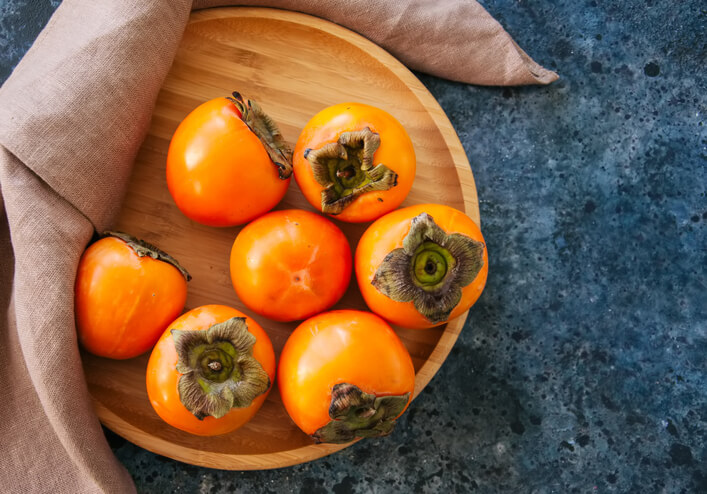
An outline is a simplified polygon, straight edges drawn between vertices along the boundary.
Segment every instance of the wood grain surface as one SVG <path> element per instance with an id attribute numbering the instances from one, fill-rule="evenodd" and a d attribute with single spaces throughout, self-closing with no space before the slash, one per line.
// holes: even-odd
<path id="1" fill-rule="evenodd" d="M 266 112 L 278 123 L 288 143 L 293 147 L 300 130 L 317 111 L 339 102 L 356 101 L 377 106 L 394 115 L 408 131 L 414 144 L 418 162 L 416 181 L 404 205 L 434 201 L 462 209 L 479 224 L 478 202 L 473 177 L 460 141 L 440 106 L 414 75 L 388 53 L 362 37 L 330 22 L 298 13 L 256 8 L 224 8 L 199 11 L 193 14 L 172 67 L 157 100 L 149 132 L 139 152 L 117 227 L 155 244 L 178 259 L 193 274 L 185 310 L 212 303 L 234 306 L 255 318 L 268 332 L 278 355 L 296 323 L 275 323 L 248 311 L 237 298 L 231 284 L 228 267 L 230 248 L 240 228 L 213 228 L 194 223 L 181 214 L 172 201 L 166 186 L 165 161 L 170 138 L 181 120 L 201 102 L 237 91 L 258 101 Z M 276 468 L 309 461 L 342 449 L 347 445 L 315 445 L 288 417 L 275 386 L 261 410 L 249 424 L 231 434 L 209 438 L 196 437 L 169 426 L 158 417 L 148 402 L 145 386 L 145 369 L 149 354 L 126 361 L 114 361 L 84 354 L 85 372 L 100 420 L 110 429 L 147 450 L 188 463 L 215 468 L 236 470 Z M 466 320 L 466 314 L 443 327 L 422 331 L 395 328 L 411 354 L 416 370 L 415 396 L 427 385 L 446 358 Z M 312 210 L 292 179 L 288 193 L 277 209 L 298 208 Z M 366 309 L 353 277 L 347 293 L 335 308 Z M 366 226 L 336 222 L 346 235 L 353 249 Z"/>

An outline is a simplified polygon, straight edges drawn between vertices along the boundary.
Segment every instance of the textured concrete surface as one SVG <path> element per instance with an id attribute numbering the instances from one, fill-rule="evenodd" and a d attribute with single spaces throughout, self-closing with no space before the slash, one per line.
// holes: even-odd
<path id="1" fill-rule="evenodd" d="M 562 78 L 550 87 L 478 88 L 418 74 L 450 117 L 470 157 L 481 201 L 482 225 L 490 253 L 490 281 L 444 367 L 403 417 L 391 438 L 364 441 L 334 456 L 296 467 L 266 472 L 226 472 L 189 466 L 151 454 L 108 432 L 109 441 L 142 492 L 441 492 L 528 492 L 541 493 L 638 492 L 707 492 L 707 301 L 705 284 L 707 201 L 705 101 L 705 5 L 700 1 L 628 0 L 624 2 L 491 0 L 482 2 L 537 61 L 559 71 Z M 0 1 L 0 77 L 4 80 L 44 24 L 57 2 Z"/>

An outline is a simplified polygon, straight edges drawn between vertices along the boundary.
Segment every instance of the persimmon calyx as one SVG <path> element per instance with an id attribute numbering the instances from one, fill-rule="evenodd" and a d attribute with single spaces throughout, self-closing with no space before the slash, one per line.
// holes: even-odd
<path id="1" fill-rule="evenodd" d="M 367 127 L 362 130 L 342 133 L 336 142 L 327 144 L 318 149 L 305 149 L 304 156 L 311 165 L 314 178 L 323 189 L 321 195 L 322 212 L 329 214 L 340 214 L 357 197 L 367 192 L 387 190 L 397 185 L 398 174 L 382 164 L 373 165 L 373 156 L 380 145 L 380 136 Z"/>
<path id="2" fill-rule="evenodd" d="M 117 238 L 123 241 L 140 257 L 148 256 L 154 259 L 169 263 L 177 269 L 187 281 L 193 279 L 186 269 L 181 266 L 177 260 L 165 252 L 153 245 L 145 241 L 123 232 L 111 231 L 106 231 L 101 236 L 102 238 L 107 237 L 112 237 Z"/>
<path id="3" fill-rule="evenodd" d="M 284 180 L 289 178 L 293 172 L 291 156 L 292 158 L 292 152 L 286 143 L 279 129 L 275 123 L 261 108 L 256 101 L 244 97 L 239 93 L 234 91 L 231 97 L 227 97 L 237 108 L 241 114 L 241 119 L 258 138 L 262 143 L 270 158 L 273 163 L 278 169 L 279 178 Z"/>
<path id="4" fill-rule="evenodd" d="M 403 302 L 413 302 L 417 311 L 429 321 L 434 324 L 445 321 L 461 299 L 462 289 L 474 280 L 483 266 L 484 244 L 461 234 L 448 234 L 437 225 L 429 214 L 421 213 L 412 220 L 410 229 L 403 241 L 403 247 L 394 250 L 387 255 L 377 269 L 372 282 L 374 287 L 394 301 Z"/>
<path id="5" fill-rule="evenodd" d="M 181 375 L 178 381 L 178 390 L 181 403 L 200 421 L 209 416 L 221 418 L 233 408 L 248 407 L 256 397 L 266 392 L 270 385 L 270 379 L 260 363 L 253 357 L 252 352 L 256 339 L 248 330 L 245 318 L 235 317 L 202 331 L 185 331 L 173 329 L 171 333 L 178 357 L 177 370 Z"/>
<path id="6" fill-rule="evenodd" d="M 396 418 L 402 413 L 410 398 L 409 392 L 402 395 L 378 396 L 364 392 L 354 384 L 340 383 L 333 386 L 329 415 L 332 420 L 311 435 L 317 443 L 334 443 L 338 444 L 349 442 L 358 437 L 379 437 L 389 435 L 393 430 Z"/>

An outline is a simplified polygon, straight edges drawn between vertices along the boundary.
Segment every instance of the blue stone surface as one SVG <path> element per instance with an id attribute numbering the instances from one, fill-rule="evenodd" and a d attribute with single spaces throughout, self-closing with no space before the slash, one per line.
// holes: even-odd
<path id="1" fill-rule="evenodd" d="M 447 362 L 402 418 L 391 438 L 362 441 L 338 454 L 308 464 L 273 471 L 231 472 L 194 467 L 154 455 L 107 431 L 110 443 L 142 492 L 444 492 L 521 492 L 544 493 L 644 492 L 688 493 L 707 492 L 707 303 L 705 273 L 707 262 L 706 136 L 705 3 L 700 1 L 489 0 L 482 2 L 533 58 L 560 73 L 562 79 L 547 87 L 499 88 L 476 87 L 418 74 L 449 116 L 471 161 L 481 202 L 482 227 L 490 255 L 490 278 Z M 0 80 L 4 80 L 35 38 L 58 2 L 0 1 Z"/>

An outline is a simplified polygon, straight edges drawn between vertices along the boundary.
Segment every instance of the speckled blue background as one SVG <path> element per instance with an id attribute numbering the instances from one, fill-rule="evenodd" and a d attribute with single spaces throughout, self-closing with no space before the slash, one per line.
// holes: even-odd
<path id="1" fill-rule="evenodd" d="M 707 10 L 703 1 L 489 0 L 482 3 L 538 62 L 558 71 L 562 79 L 548 87 L 480 88 L 418 74 L 449 116 L 472 163 L 481 202 L 482 224 L 490 255 L 490 279 L 449 359 L 399 423 L 392 437 L 362 442 L 328 458 L 292 468 L 261 472 L 228 472 L 192 467 L 147 452 L 107 432 L 112 447 L 142 492 L 408 492 L 655 493 L 707 492 L 707 293 L 705 285 L 707 201 L 705 110 L 707 52 L 705 46 Z M 6 79 L 59 1 L 0 0 L 0 80 Z"/>

